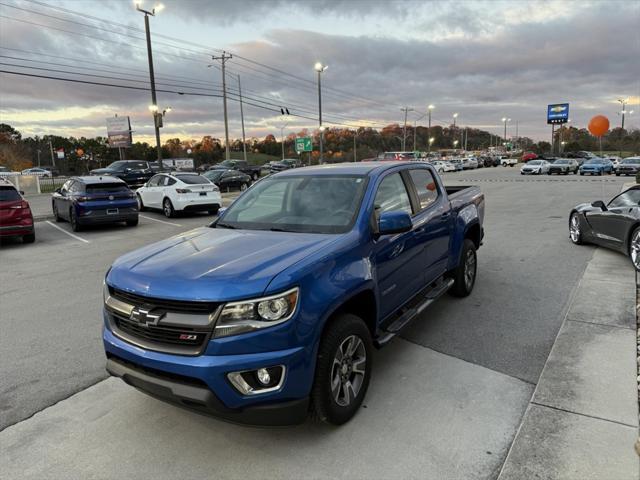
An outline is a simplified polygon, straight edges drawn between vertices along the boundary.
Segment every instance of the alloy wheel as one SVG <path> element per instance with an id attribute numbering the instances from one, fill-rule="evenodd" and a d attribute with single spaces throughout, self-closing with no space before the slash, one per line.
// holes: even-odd
<path id="1" fill-rule="evenodd" d="M 630 254 L 632 262 L 636 270 L 640 270 L 640 228 L 634 232 L 631 241 L 630 250 Z"/>
<path id="2" fill-rule="evenodd" d="M 466 253 L 464 267 L 464 277 L 465 287 L 470 291 L 473 286 L 475 280 L 476 270 L 476 257 L 474 249 L 469 249 Z"/>
<path id="3" fill-rule="evenodd" d="M 575 212 L 571 217 L 570 226 L 569 228 L 571 240 L 575 243 L 578 243 L 581 235 L 580 226 L 578 215 Z"/>
<path id="4" fill-rule="evenodd" d="M 358 395 L 364 383 L 367 359 L 365 346 L 361 338 L 356 335 L 350 335 L 341 343 L 336 352 L 333 361 L 330 378 L 331 384 L 331 390 L 334 399 L 337 404 L 344 407 L 349 406 L 355 399 Z"/>

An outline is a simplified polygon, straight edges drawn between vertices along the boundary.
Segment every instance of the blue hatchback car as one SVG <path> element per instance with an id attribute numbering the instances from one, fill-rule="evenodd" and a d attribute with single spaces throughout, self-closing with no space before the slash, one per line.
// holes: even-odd
<path id="1" fill-rule="evenodd" d="M 83 176 L 71 178 L 60 188 L 55 191 L 52 197 L 52 209 L 56 221 L 68 220 L 74 231 L 80 231 L 83 226 L 93 224 L 105 224 L 125 222 L 127 226 L 136 226 L 138 222 L 138 206 L 135 194 L 122 179 L 110 176 Z"/>
<path id="2" fill-rule="evenodd" d="M 580 166 L 579 171 L 580 175 L 590 174 L 591 175 L 602 175 L 605 173 L 609 174 L 613 173 L 614 168 L 613 164 L 610 160 L 597 157 L 586 161 Z"/>

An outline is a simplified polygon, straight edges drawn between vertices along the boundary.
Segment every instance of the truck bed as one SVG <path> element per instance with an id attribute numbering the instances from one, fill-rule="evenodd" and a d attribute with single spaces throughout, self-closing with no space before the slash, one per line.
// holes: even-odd
<path id="1" fill-rule="evenodd" d="M 478 186 L 444 186 L 450 201 L 452 210 L 457 214 L 465 207 L 472 204 L 475 204 L 478 210 L 478 214 L 482 224 L 484 220 L 484 195 Z"/>

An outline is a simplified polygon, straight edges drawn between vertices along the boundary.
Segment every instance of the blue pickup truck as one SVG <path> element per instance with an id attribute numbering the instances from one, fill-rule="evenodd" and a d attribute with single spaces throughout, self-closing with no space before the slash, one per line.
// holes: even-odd
<path id="1" fill-rule="evenodd" d="M 327 423 L 342 424 L 353 416 L 363 401 L 372 374 L 373 348 L 385 345 L 445 291 L 461 297 L 471 293 L 477 276 L 476 252 L 483 239 L 484 196 L 477 187 L 445 187 L 432 165 L 420 162 L 364 162 L 300 168 L 281 172 L 261 180 L 244 193 L 209 226 L 198 228 L 128 253 L 115 261 L 104 280 L 104 340 L 108 372 L 146 393 L 176 405 L 214 415 L 230 421 L 256 425 L 284 425 L 302 422 L 309 414 Z"/>

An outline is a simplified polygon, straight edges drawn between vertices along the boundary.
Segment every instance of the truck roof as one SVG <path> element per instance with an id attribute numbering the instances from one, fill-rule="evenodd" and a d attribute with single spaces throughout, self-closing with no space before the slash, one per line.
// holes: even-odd
<path id="1" fill-rule="evenodd" d="M 76 176 L 72 178 L 81 182 L 85 184 L 92 184 L 113 183 L 120 183 L 124 184 L 126 183 L 122 180 L 120 178 L 108 175 L 95 175 L 93 176 Z"/>
<path id="2" fill-rule="evenodd" d="M 309 175 L 331 175 L 335 174 L 352 175 L 368 175 L 374 172 L 380 172 L 403 165 L 416 165 L 417 162 L 385 161 L 364 161 L 366 162 L 348 163 L 328 164 L 304 167 L 284 171 L 277 174 L 279 176 L 284 176 L 288 175 L 295 176 L 300 174 Z"/>

